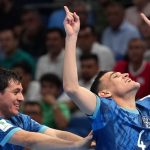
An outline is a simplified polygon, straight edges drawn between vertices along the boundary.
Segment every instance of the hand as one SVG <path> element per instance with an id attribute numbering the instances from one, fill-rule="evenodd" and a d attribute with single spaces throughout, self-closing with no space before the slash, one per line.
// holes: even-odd
<path id="1" fill-rule="evenodd" d="M 88 150 L 89 149 L 91 145 L 93 135 L 92 137 L 92 135 L 88 135 L 88 136 L 79 141 L 74 144 L 77 146 L 75 146 L 77 150 Z"/>
<path id="2" fill-rule="evenodd" d="M 80 23 L 79 16 L 74 12 L 75 13 L 71 13 L 67 6 L 64 6 L 65 12 L 66 12 L 66 16 L 64 21 L 64 25 L 66 33 L 66 35 L 70 35 L 69 36 L 76 34 L 77 35 L 79 31 L 80 27 Z"/>
<path id="3" fill-rule="evenodd" d="M 43 99 L 44 101 L 50 105 L 55 105 L 56 103 L 56 98 L 52 95 L 45 95 Z"/>
<path id="4" fill-rule="evenodd" d="M 140 14 L 143 20 L 150 26 L 150 20 L 146 17 L 144 13 L 142 13 Z"/>
<path id="5" fill-rule="evenodd" d="M 96 147 L 96 143 L 93 139 L 91 142 L 90 148 L 94 149 Z M 88 135 L 88 136 L 93 135 L 93 131 L 91 130 L 89 134 Z"/>

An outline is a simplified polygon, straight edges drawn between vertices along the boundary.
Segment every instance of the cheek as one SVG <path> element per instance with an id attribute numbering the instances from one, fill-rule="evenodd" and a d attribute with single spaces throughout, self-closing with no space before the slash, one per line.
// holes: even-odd
<path id="1" fill-rule="evenodd" d="M 113 83 L 112 84 L 111 89 L 115 92 L 119 92 L 124 91 L 125 87 L 124 83 L 122 81 L 121 83 L 119 79 L 119 81 L 117 80 Z"/>

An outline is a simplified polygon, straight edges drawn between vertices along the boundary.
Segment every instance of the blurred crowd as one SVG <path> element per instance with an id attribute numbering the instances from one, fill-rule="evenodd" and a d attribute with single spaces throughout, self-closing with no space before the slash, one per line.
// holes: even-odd
<path id="1" fill-rule="evenodd" d="M 77 51 L 76 55 L 78 64 L 79 81 L 81 85 L 89 89 L 94 78 L 100 70 L 112 70 L 122 72 L 128 72 L 131 78 L 139 82 L 141 86 L 137 95 L 137 100 L 144 96 L 150 94 L 150 29 L 140 17 L 140 12 L 144 12 L 150 18 L 150 4 L 149 0 L 94 0 L 20 0 L 0 0 L 0 66 L 16 71 L 22 78 L 23 92 L 25 99 L 22 109 L 22 112 L 29 115 L 38 122 L 42 123 L 50 127 L 69 131 L 84 136 L 88 134 L 91 129 L 90 123 L 86 116 L 82 113 L 63 91 L 62 76 L 64 53 L 65 34 L 63 24 L 65 13 L 63 7 L 66 4 L 71 10 L 76 12 L 80 16 L 81 25 L 77 45 Z"/>

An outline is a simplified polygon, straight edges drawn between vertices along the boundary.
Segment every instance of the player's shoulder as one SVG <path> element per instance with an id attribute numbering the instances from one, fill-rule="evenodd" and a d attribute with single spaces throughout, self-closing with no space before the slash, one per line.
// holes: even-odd
<path id="1" fill-rule="evenodd" d="M 106 98 L 97 96 L 97 101 L 100 101 L 100 106 L 103 107 L 108 107 L 112 108 L 116 107 L 116 103 L 115 100 L 114 100 L 111 98 Z"/>
<path id="2" fill-rule="evenodd" d="M 25 122 L 31 118 L 27 115 L 20 113 L 18 115 L 11 117 L 10 121 L 11 120 L 13 120 L 13 122 Z"/>
<path id="3" fill-rule="evenodd" d="M 149 109 L 150 109 L 150 95 L 148 95 L 142 98 L 137 101 L 136 100 L 136 104 L 140 105 Z"/>
<path id="4" fill-rule="evenodd" d="M 147 101 L 145 100 L 150 100 L 150 95 L 148 95 L 138 100 L 137 103 Z"/>

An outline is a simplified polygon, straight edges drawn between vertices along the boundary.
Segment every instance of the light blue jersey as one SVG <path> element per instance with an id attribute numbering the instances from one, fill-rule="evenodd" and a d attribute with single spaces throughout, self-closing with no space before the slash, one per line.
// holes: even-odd
<path id="1" fill-rule="evenodd" d="M 118 106 L 114 100 L 110 98 L 103 98 L 97 97 L 97 104 L 96 109 L 93 115 L 93 116 L 90 117 L 92 121 L 92 127 L 94 134 L 94 138 L 96 141 L 96 150 L 150 150 L 150 96 L 148 96 L 136 102 L 137 110 L 132 111 L 130 110 L 124 109 Z"/>
<path id="2" fill-rule="evenodd" d="M 20 130 L 22 130 L 22 129 L 27 131 L 36 132 L 43 132 L 48 128 L 45 126 L 41 125 L 35 121 L 33 120 L 28 116 L 20 113 L 19 115 L 12 117 L 8 120 L 4 119 L 0 117 L 0 150 L 21 150 L 25 149 L 23 147 L 10 144 L 8 144 L 9 139 L 13 136 L 13 134 Z"/>

